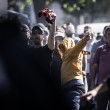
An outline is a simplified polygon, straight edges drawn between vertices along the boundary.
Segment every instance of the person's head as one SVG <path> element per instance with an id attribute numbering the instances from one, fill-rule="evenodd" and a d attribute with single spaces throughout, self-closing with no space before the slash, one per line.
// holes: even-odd
<path id="1" fill-rule="evenodd" d="M 66 28 L 67 24 L 64 24 L 60 27 L 62 27 L 66 35 Z"/>
<path id="2" fill-rule="evenodd" d="M 67 37 L 72 37 L 73 34 L 75 34 L 75 29 L 74 25 L 70 22 L 68 23 L 67 24 L 66 29 L 66 33 Z"/>
<path id="3" fill-rule="evenodd" d="M 103 30 L 103 37 L 102 37 L 105 42 L 106 42 L 106 32 L 105 34 L 106 28 L 109 26 L 107 25 L 106 25 Z"/>
<path id="4" fill-rule="evenodd" d="M 84 29 L 84 33 L 88 32 L 89 30 L 89 32 L 93 30 L 92 29 L 90 26 L 85 26 Z"/>
<path id="5" fill-rule="evenodd" d="M 73 42 L 72 38 L 66 37 L 67 38 L 63 38 L 65 39 L 61 41 L 58 46 L 58 50 L 61 55 L 61 58 L 66 52 L 67 51 L 69 50 L 74 47 L 75 45 L 74 40 Z M 67 53 L 68 53 L 69 52 L 67 52 Z"/>
<path id="6" fill-rule="evenodd" d="M 39 23 L 33 27 L 32 30 L 32 34 L 31 39 L 34 43 L 34 44 L 39 46 L 43 46 L 43 41 L 45 34 L 44 29 L 45 31 L 45 26 L 41 23 Z"/>
<path id="7" fill-rule="evenodd" d="M 28 25 L 30 28 L 30 21 L 29 17 L 25 14 L 12 10 L 7 10 L 8 14 L 9 17 L 13 17 L 14 16 L 19 17 L 20 21 L 24 24 Z"/>
<path id="8" fill-rule="evenodd" d="M 57 42 L 58 41 L 62 41 L 63 40 L 65 36 L 65 32 L 63 28 L 62 27 L 58 27 L 55 33 L 55 41 Z"/>
<path id="9" fill-rule="evenodd" d="M 101 33 L 99 32 L 98 31 L 96 38 L 96 40 L 100 40 L 102 37 Z"/>
<path id="10" fill-rule="evenodd" d="M 55 35 L 55 42 L 60 41 L 62 41 L 64 38 L 64 34 L 60 32 L 56 32 Z"/>
<path id="11" fill-rule="evenodd" d="M 107 41 L 109 45 L 110 43 L 110 25 L 106 27 L 105 32 L 106 41 Z"/>
<path id="12" fill-rule="evenodd" d="M 55 46 L 57 49 L 57 45 L 58 46 L 61 41 L 62 43 L 62 41 L 64 38 L 64 34 L 60 32 L 56 32 L 55 35 Z"/>
<path id="13" fill-rule="evenodd" d="M 91 27 L 89 26 L 85 26 L 84 29 L 84 34 L 89 33 L 87 32 L 91 33 L 91 40 L 90 38 L 89 42 L 93 42 L 93 41 L 95 38 L 95 33 L 93 32 Z M 84 36 L 83 35 L 83 37 L 84 37 Z"/>
<path id="14" fill-rule="evenodd" d="M 105 34 L 106 28 L 109 26 L 107 25 L 106 25 L 103 30 L 103 35 L 106 36 L 106 32 Z"/>
<path id="15" fill-rule="evenodd" d="M 22 24 L 21 31 L 23 33 L 23 37 L 24 36 L 29 39 L 30 39 L 31 35 L 31 32 L 27 24 Z"/>
<path id="16" fill-rule="evenodd" d="M 14 14 L 9 15 L 11 14 L 7 12 L 6 14 L 0 17 L 0 46 L 4 46 L 5 47 L 4 45 L 7 45 L 8 47 L 8 44 L 16 43 L 18 40 L 19 39 L 24 39 L 22 38 L 21 27 L 21 21 L 18 16 L 17 16 Z"/>

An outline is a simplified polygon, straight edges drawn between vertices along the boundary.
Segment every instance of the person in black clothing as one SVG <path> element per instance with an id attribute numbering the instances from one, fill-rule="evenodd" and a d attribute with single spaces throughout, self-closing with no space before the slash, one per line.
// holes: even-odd
<path id="1" fill-rule="evenodd" d="M 48 45 L 45 46 L 40 48 L 29 48 L 26 38 L 22 36 L 21 29 L 21 23 L 18 16 L 14 16 L 10 18 L 7 16 L 1 19 L 0 20 L 0 59 L 2 59 L 4 72 L 3 70 L 3 73 L 6 79 L 5 85 L 8 81 L 8 85 L 4 86 L 0 81 L 1 86 L 0 87 L 0 98 L 1 108 L 3 108 L 3 110 L 11 109 L 12 110 L 17 110 L 32 109 L 30 110 L 37 109 L 42 110 L 46 109 L 51 110 L 58 109 L 59 107 L 57 102 L 58 98 L 55 93 L 55 90 L 53 85 L 49 74 L 50 70 L 51 60 L 52 62 L 52 56 L 54 48 L 54 42 L 55 22 L 52 26 L 52 31 L 50 32 L 49 41 Z M 55 18 L 56 21 L 56 19 L 55 15 L 53 15 Z"/>
<path id="2" fill-rule="evenodd" d="M 53 80 L 54 85 L 55 85 L 57 90 L 59 90 L 61 86 L 61 70 L 62 58 L 61 60 L 60 56 L 58 52 L 58 48 L 56 47 L 58 47 L 58 43 L 62 41 L 63 40 L 65 36 L 64 33 L 60 32 L 57 30 L 55 34 L 55 49 L 53 55 L 52 63 L 51 68 L 51 76 Z"/>

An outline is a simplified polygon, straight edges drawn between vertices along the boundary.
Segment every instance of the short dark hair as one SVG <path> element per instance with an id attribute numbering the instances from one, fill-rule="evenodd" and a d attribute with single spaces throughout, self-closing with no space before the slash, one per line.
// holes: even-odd
<path id="1" fill-rule="evenodd" d="M 28 25 L 30 28 L 30 22 L 29 17 L 25 14 L 17 12 L 12 10 L 8 10 L 7 13 L 8 11 L 8 17 L 15 17 L 15 16 L 19 18 L 20 21 L 24 24 Z"/>
<path id="2" fill-rule="evenodd" d="M 22 37 L 21 30 L 21 24 L 22 24 L 18 16 L 14 15 L 15 16 L 12 16 L 8 13 L 5 14 L 1 16 L 0 17 L 0 46 L 10 42 L 10 41 L 18 39 L 18 38 Z"/>
<path id="3" fill-rule="evenodd" d="M 87 29 L 93 29 L 89 26 L 85 26 L 84 29 L 84 33 L 87 32 Z"/>
<path id="4" fill-rule="evenodd" d="M 105 27 L 105 32 L 106 34 L 108 30 L 109 32 L 110 28 L 110 25 L 109 25 Z"/>
<path id="5" fill-rule="evenodd" d="M 89 26 L 85 26 L 84 29 L 86 28 L 90 28 L 91 30 L 91 27 Z"/>

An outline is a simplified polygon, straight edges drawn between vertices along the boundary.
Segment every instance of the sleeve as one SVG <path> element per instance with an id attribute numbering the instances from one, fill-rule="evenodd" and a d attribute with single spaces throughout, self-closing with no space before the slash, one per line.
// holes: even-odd
<path id="1" fill-rule="evenodd" d="M 86 43 L 83 39 L 79 41 L 73 48 L 71 54 L 71 58 L 73 56 L 77 56 L 83 49 L 86 45 L 87 43 L 87 41 Z"/>
<path id="2" fill-rule="evenodd" d="M 93 64 L 99 64 L 100 54 L 101 48 L 98 48 L 96 51 L 93 61 Z"/>
<path id="3" fill-rule="evenodd" d="M 44 69 L 46 71 L 50 70 L 50 67 L 52 62 L 53 54 L 53 50 L 50 50 L 46 44 L 43 48 L 43 50 L 41 56 L 42 56 L 41 59 L 42 57 L 41 62 L 44 66 L 45 64 Z"/>
<path id="4" fill-rule="evenodd" d="M 97 48 L 96 43 L 94 43 L 92 47 L 91 52 L 94 53 L 96 52 L 96 46 Z"/>
<path id="5" fill-rule="evenodd" d="M 50 50 L 48 47 L 48 45 L 45 45 L 44 48 L 44 50 L 48 52 L 49 54 L 53 54 L 54 50 Z"/>
<path id="6" fill-rule="evenodd" d="M 106 80 L 107 85 L 110 91 L 110 76 L 108 76 Z"/>

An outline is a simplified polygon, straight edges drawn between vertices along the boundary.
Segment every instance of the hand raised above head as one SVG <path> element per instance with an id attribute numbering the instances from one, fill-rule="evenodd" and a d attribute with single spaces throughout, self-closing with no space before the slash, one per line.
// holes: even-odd
<path id="1" fill-rule="evenodd" d="M 48 19 L 47 22 L 49 19 L 50 22 L 48 23 L 53 24 L 56 20 L 56 14 L 54 10 L 49 10 L 49 17 L 46 18 Z"/>
<path id="2" fill-rule="evenodd" d="M 93 34 L 89 31 L 87 31 L 84 35 L 84 39 L 85 41 L 89 41 L 91 39 L 92 35 Z"/>
<path id="3" fill-rule="evenodd" d="M 43 15 L 48 23 L 53 24 L 54 23 L 56 19 L 56 15 L 54 11 L 47 8 L 44 9 L 40 11 L 39 10 L 38 16 L 41 17 Z"/>

